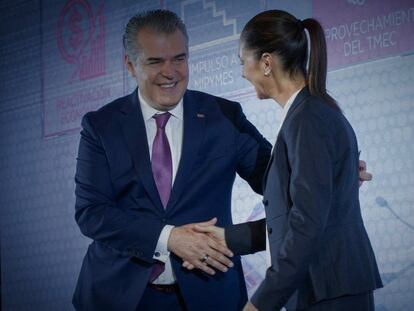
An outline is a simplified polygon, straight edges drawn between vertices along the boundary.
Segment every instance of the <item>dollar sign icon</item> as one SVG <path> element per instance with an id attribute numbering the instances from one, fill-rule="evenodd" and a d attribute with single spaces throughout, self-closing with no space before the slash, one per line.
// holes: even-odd
<path id="1" fill-rule="evenodd" d="M 81 44 L 83 39 L 83 32 L 81 27 L 82 17 L 82 16 L 76 8 L 75 7 L 69 18 L 69 29 L 71 33 L 69 40 L 69 44 L 70 46 L 73 50 L 77 50 Z"/>
<path id="2" fill-rule="evenodd" d="M 68 63 L 78 63 L 80 55 L 88 43 L 92 35 L 94 26 L 93 23 L 93 13 L 89 3 L 84 0 L 69 0 L 66 4 L 61 13 L 58 21 L 57 38 L 58 47 L 61 54 Z"/>

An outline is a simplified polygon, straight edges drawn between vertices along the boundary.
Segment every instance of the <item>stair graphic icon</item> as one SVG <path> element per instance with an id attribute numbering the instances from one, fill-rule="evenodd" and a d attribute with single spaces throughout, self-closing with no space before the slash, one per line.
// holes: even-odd
<path id="1" fill-rule="evenodd" d="M 190 46 L 190 51 L 198 50 L 224 43 L 230 41 L 236 40 L 240 37 L 237 31 L 237 20 L 234 18 L 228 18 L 225 10 L 217 8 L 215 1 L 201 0 L 186 0 L 181 3 L 181 18 L 187 26 L 190 34 L 191 41 L 196 41 L 196 43 Z M 207 37 L 204 33 L 203 36 L 197 35 L 196 31 L 203 27 L 209 27 L 205 20 L 199 22 L 191 19 L 191 15 L 198 13 L 194 10 L 206 10 L 211 11 L 211 17 L 216 20 L 215 25 L 217 25 L 217 18 L 222 27 L 215 30 L 205 28 L 201 31 L 207 32 Z M 207 42 L 202 42 L 198 41 L 202 38 L 208 37 Z M 200 24 L 192 27 L 192 25 L 198 23 Z M 197 4 L 201 5 L 198 8 Z M 191 34 L 193 31 L 193 37 Z"/>

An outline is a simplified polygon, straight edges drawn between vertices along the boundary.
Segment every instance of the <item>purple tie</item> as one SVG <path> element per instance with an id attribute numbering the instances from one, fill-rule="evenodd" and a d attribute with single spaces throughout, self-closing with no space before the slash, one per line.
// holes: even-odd
<path id="1" fill-rule="evenodd" d="M 166 112 L 167 113 L 157 114 L 152 117 L 156 120 L 157 128 L 156 135 L 153 142 L 152 151 L 152 157 L 151 162 L 153 175 L 164 209 L 166 208 L 170 196 L 172 181 L 172 160 L 170 146 L 165 131 L 165 127 L 171 115 L 170 113 Z M 165 265 L 161 262 L 154 263 L 149 282 L 152 283 L 165 271 Z"/>
<path id="2" fill-rule="evenodd" d="M 171 115 L 170 113 L 166 112 L 166 113 L 153 115 L 153 118 L 155 118 L 157 126 L 157 130 L 156 135 L 153 142 L 152 151 L 152 160 L 151 160 L 153 176 L 164 208 L 165 209 L 167 205 L 170 195 L 171 191 L 172 179 L 172 161 L 171 152 L 169 144 L 168 139 L 165 132 L 165 127 Z"/>

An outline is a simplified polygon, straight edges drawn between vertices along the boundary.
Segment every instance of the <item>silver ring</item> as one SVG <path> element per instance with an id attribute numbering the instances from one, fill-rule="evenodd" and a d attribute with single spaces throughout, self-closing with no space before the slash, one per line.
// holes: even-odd
<path id="1" fill-rule="evenodd" d="M 203 263 L 205 263 L 209 257 L 209 255 L 207 254 L 199 260 Z"/>

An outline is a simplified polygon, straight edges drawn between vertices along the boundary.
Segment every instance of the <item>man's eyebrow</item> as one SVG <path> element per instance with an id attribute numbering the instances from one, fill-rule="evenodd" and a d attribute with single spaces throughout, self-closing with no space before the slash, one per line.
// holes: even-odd
<path id="1" fill-rule="evenodd" d="M 182 53 L 180 54 L 179 54 L 175 56 L 173 57 L 175 58 L 179 58 L 188 56 L 187 55 L 187 53 Z"/>
<path id="2" fill-rule="evenodd" d="M 154 61 L 159 61 L 163 60 L 163 58 L 157 57 L 150 57 L 145 60 L 149 62 Z"/>
<path id="3" fill-rule="evenodd" d="M 161 61 L 165 60 L 161 57 L 150 57 L 145 60 L 148 62 Z M 175 55 L 173 58 L 175 59 L 183 57 L 186 57 L 187 55 L 187 53 L 182 53 Z"/>

